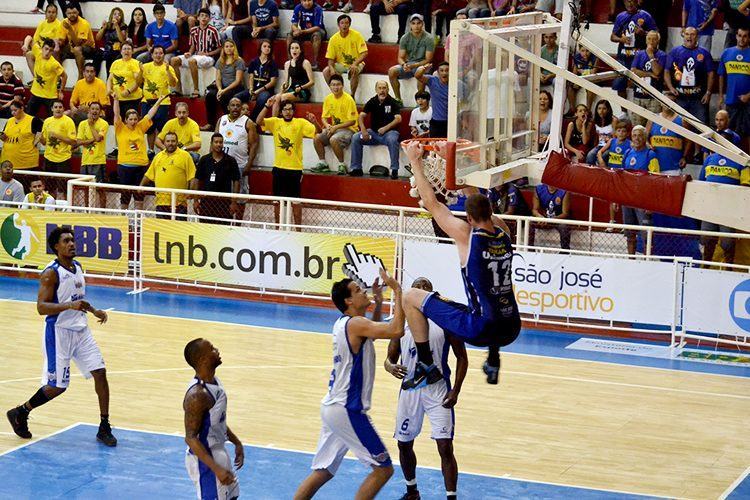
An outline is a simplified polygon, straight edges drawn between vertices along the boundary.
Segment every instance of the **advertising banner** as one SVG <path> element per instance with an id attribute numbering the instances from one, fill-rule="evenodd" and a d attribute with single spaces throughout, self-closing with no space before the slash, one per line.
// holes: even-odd
<path id="1" fill-rule="evenodd" d="M 42 268 L 49 264 L 55 257 L 47 242 L 47 235 L 58 226 L 66 226 L 72 229 L 76 243 L 77 259 L 86 271 L 126 274 L 128 269 L 128 217 L 23 209 L 0 209 L 0 263 Z"/>
<path id="2" fill-rule="evenodd" d="M 347 261 L 344 255 L 344 246 L 351 245 L 352 252 L 363 257 L 363 261 L 374 262 L 373 256 L 379 258 L 385 268 L 392 272 L 395 252 L 395 239 L 266 230 L 200 223 L 150 219 L 144 219 L 142 264 L 144 273 L 148 276 L 247 286 L 328 294 L 333 283 L 345 277 L 341 268 Z"/>
<path id="3" fill-rule="evenodd" d="M 689 331 L 745 336 L 750 335 L 750 276 L 746 273 L 693 268 L 686 268 L 684 276 L 685 283 L 683 293 L 683 328 Z"/>
<path id="4" fill-rule="evenodd" d="M 521 312 L 564 317 L 621 321 L 666 325 L 671 325 L 675 298 L 675 270 L 673 263 L 616 259 L 601 257 L 525 252 L 516 252 L 513 261 L 513 279 L 515 293 Z M 410 285 L 412 280 L 420 276 L 428 277 L 441 294 L 466 304 L 466 297 L 460 272 L 458 255 L 455 246 L 443 244 L 407 240 L 405 244 L 405 286 Z"/>

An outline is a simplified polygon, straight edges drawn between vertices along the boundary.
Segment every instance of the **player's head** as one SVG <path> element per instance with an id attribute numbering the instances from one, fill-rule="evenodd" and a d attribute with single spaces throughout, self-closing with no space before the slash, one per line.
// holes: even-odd
<path id="1" fill-rule="evenodd" d="M 214 369 L 219 366 L 222 362 L 219 352 L 208 340 L 201 338 L 197 338 L 187 343 L 184 349 L 184 356 L 187 363 L 197 371 L 202 367 L 206 367 L 210 369 Z"/>
<path id="2" fill-rule="evenodd" d="M 76 252 L 74 236 L 71 228 L 62 226 L 52 230 L 47 239 L 50 249 L 59 257 L 71 258 L 76 256 Z"/>
<path id="3" fill-rule="evenodd" d="M 235 97 L 229 100 L 228 108 L 229 114 L 232 119 L 238 118 L 241 114 L 242 102 L 239 98 Z"/>
<path id="4" fill-rule="evenodd" d="M 432 282 L 428 279 L 424 277 L 419 277 L 414 280 L 411 286 L 414 288 L 420 289 L 429 292 L 433 292 L 433 286 Z"/>
<path id="5" fill-rule="evenodd" d="M 492 207 L 488 198 L 478 193 L 473 193 L 467 199 L 465 205 L 465 210 L 467 214 L 467 220 L 473 227 L 491 220 L 492 212 Z"/>
<path id="6" fill-rule="evenodd" d="M 355 311 L 360 311 L 364 312 L 370 304 L 370 301 L 365 290 L 364 290 L 352 280 L 347 277 L 333 284 L 331 292 L 331 298 L 334 304 L 340 312 L 345 313 L 351 308 Z"/>

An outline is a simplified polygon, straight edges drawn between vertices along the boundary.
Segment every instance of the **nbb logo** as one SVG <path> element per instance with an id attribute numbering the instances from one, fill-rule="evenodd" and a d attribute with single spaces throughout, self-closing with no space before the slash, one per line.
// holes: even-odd
<path id="1" fill-rule="evenodd" d="M 122 232 L 118 229 L 110 227 L 98 227 L 82 225 L 68 226 L 63 227 L 71 229 L 76 243 L 76 257 L 95 258 L 107 260 L 117 260 L 121 258 L 122 254 Z M 48 238 L 50 234 L 58 225 L 54 224 L 47 223 L 46 226 L 46 234 Z M 54 253 L 47 244 L 47 254 L 54 254 Z"/>

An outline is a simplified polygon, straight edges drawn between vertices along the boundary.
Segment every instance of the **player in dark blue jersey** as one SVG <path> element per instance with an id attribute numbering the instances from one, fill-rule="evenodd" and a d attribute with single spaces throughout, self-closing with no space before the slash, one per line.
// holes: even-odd
<path id="1" fill-rule="evenodd" d="M 428 340 L 428 318 L 449 333 L 472 345 L 490 348 L 484 367 L 488 383 L 497 384 L 500 364 L 499 348 L 513 342 L 520 332 L 521 320 L 511 283 L 513 252 L 509 229 L 505 223 L 492 215 L 492 208 L 488 198 L 480 194 L 469 195 L 465 203 L 466 221 L 454 216 L 446 206 L 438 201 L 430 183 L 424 175 L 421 145 L 412 141 L 406 148 L 423 206 L 430 212 L 437 223 L 456 243 L 462 268 L 462 274 L 469 305 L 453 302 L 436 294 L 413 288 L 403 294 L 403 308 L 416 345 L 419 360 L 413 377 L 403 382 L 402 389 L 415 389 L 441 380 L 441 375 L 434 363 Z"/>

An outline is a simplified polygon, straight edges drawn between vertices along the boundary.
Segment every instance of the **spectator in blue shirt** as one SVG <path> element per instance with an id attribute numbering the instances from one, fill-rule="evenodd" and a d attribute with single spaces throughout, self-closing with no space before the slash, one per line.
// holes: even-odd
<path id="1" fill-rule="evenodd" d="M 677 97 L 676 102 L 703 123 L 708 123 L 708 107 L 712 93 L 715 75 L 713 58 L 707 50 L 697 46 L 698 31 L 694 28 L 686 28 L 683 35 L 684 41 L 683 45 L 676 47 L 668 54 L 665 72 L 665 83 L 669 93 Z"/>
<path id="2" fill-rule="evenodd" d="M 641 126 L 634 126 L 631 135 L 631 147 L 625 155 L 623 159 L 623 168 L 630 170 L 653 172 L 659 172 L 659 164 L 655 152 L 647 147 L 646 142 L 647 135 L 645 127 Z M 622 206 L 623 223 L 630 225 L 650 225 L 650 214 L 644 210 L 631 207 Z M 636 230 L 625 230 L 628 253 L 632 255 L 636 254 L 637 236 Z"/>
<path id="3" fill-rule="evenodd" d="M 638 9 L 637 0 L 625 0 L 625 11 L 620 13 L 616 18 L 610 38 L 612 42 L 618 43 L 617 60 L 627 68 L 631 67 L 637 50 L 646 48 L 646 32 L 658 29 L 653 18 L 648 12 Z M 626 77 L 618 77 L 613 83 L 612 88 L 624 97 L 628 81 Z"/>
<path id="4" fill-rule="evenodd" d="M 294 7 L 293 13 L 291 19 L 291 30 L 287 38 L 287 50 L 292 41 L 297 41 L 302 44 L 306 41 L 311 41 L 313 50 L 312 67 L 314 71 L 319 70 L 318 61 L 321 42 L 327 38 L 327 35 L 324 24 L 324 12 L 322 8 L 312 0 L 301 0 L 299 4 Z"/>
<path id="5" fill-rule="evenodd" d="M 726 106 L 729 116 L 729 127 L 737 133 L 742 139 L 743 149 L 747 151 L 750 134 L 750 78 L 750 29 L 744 27 L 738 29 L 736 36 L 737 46 L 726 49 L 722 55 L 718 67 L 719 81 L 720 103 Z"/>
<path id="6" fill-rule="evenodd" d="M 654 122 L 649 121 L 646 127 L 650 145 L 656 154 L 659 165 L 659 172 L 668 175 L 679 175 L 681 171 L 686 165 L 686 153 L 690 143 L 680 135 Z M 677 115 L 671 106 L 662 105 L 660 116 L 666 120 L 680 126 L 684 126 L 682 117 Z"/>
<path id="7" fill-rule="evenodd" d="M 240 56 L 242 56 L 242 39 L 264 38 L 272 41 L 276 38 L 280 24 L 279 21 L 279 10 L 277 4 L 272 0 L 250 0 L 248 8 L 248 17 L 237 21 L 227 21 L 232 27 L 231 36 L 234 41 Z"/>
<path id="8" fill-rule="evenodd" d="M 703 48 L 710 52 L 712 44 L 712 40 L 714 32 L 714 19 L 718 9 L 718 0 L 684 0 L 682 14 L 682 26 L 683 30 L 690 27 L 697 29 L 698 33 L 698 46 Z"/>
<path id="9" fill-rule="evenodd" d="M 549 219 L 570 219 L 570 196 L 567 191 L 543 184 L 538 184 L 534 192 L 532 215 L 535 217 Z M 529 240 L 529 245 L 534 247 L 536 229 L 553 229 L 558 231 L 560 238 L 560 249 L 570 249 L 571 231 L 570 226 L 566 224 L 550 224 L 546 222 L 535 222 L 530 225 Z"/>
<path id="10" fill-rule="evenodd" d="M 726 34 L 724 48 L 729 48 L 735 46 L 736 42 L 736 33 L 739 28 L 750 28 L 750 18 L 738 10 L 743 3 L 743 0 L 724 0 L 720 2 L 719 9 L 722 14 L 723 13 L 725 23 L 728 27 Z"/>
<path id="11" fill-rule="evenodd" d="M 415 78 L 426 86 L 431 95 L 431 103 L 433 111 L 432 119 L 430 121 L 430 137 L 447 138 L 448 111 L 448 86 L 449 66 L 448 62 L 443 62 L 438 65 L 437 76 L 433 75 L 425 74 L 433 65 L 427 64 L 418 68 L 415 74 Z"/>
<path id="12" fill-rule="evenodd" d="M 642 78 L 659 92 L 663 91 L 663 72 L 666 65 L 667 54 L 659 49 L 660 35 L 658 31 L 650 31 L 646 37 L 646 49 L 637 52 L 632 65 L 631 70 L 638 76 Z M 654 113 L 658 113 L 660 110 L 659 102 L 643 90 L 638 85 L 634 85 L 634 102 L 638 105 Z M 645 125 L 647 120 L 639 115 L 633 113 L 632 120 L 635 125 Z"/>
<path id="13" fill-rule="evenodd" d="M 742 144 L 742 139 L 738 134 L 729 128 L 730 118 L 729 114 L 725 109 L 720 109 L 715 116 L 715 125 L 714 130 L 718 133 L 728 138 L 732 142 L 736 144 Z M 703 160 L 712 153 L 712 152 L 704 147 L 703 150 L 704 155 Z"/>
<path id="14" fill-rule="evenodd" d="M 152 60 L 151 51 L 154 46 L 160 46 L 164 48 L 164 61 L 167 62 L 174 56 L 178 45 L 178 33 L 176 25 L 172 22 L 165 19 L 166 11 L 162 3 L 156 3 L 153 9 L 155 20 L 147 25 L 145 32 L 147 50 L 137 56 L 137 60 L 141 63 L 146 63 Z"/>
<path id="15" fill-rule="evenodd" d="M 190 29 L 196 25 L 198 12 L 201 7 L 201 0 L 174 0 L 174 7 L 177 11 L 177 15 L 175 23 L 178 33 L 185 32 L 184 26 L 187 22 L 187 32 L 189 33 Z"/>

